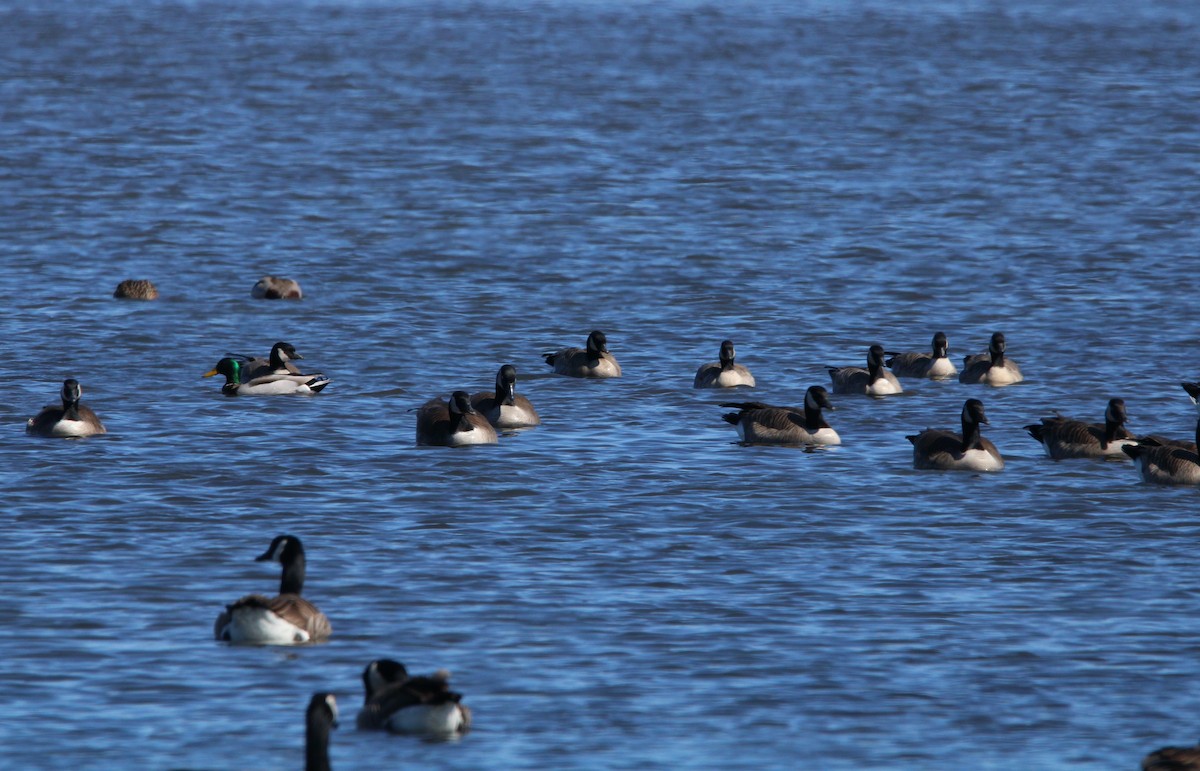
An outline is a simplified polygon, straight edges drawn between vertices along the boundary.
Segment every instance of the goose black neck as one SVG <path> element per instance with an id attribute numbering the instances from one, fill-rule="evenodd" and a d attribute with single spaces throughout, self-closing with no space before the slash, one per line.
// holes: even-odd
<path id="1" fill-rule="evenodd" d="M 469 420 L 467 413 L 450 412 L 450 433 L 453 434 L 461 432 L 472 431 L 474 427 Z"/>
<path id="2" fill-rule="evenodd" d="M 1005 355 L 1004 351 L 993 347 L 990 352 L 991 363 L 991 367 L 1003 367 L 1005 363 Z"/>
<path id="3" fill-rule="evenodd" d="M 299 596 L 302 592 L 306 570 L 306 559 L 302 553 L 294 556 L 283 564 L 283 568 L 279 594 L 295 594 Z"/>
<path id="4" fill-rule="evenodd" d="M 868 361 L 869 382 L 872 383 L 884 377 L 884 367 L 882 362 L 877 360 L 872 356 Z"/>
<path id="5" fill-rule="evenodd" d="M 327 718 L 322 714 L 311 714 L 307 717 L 306 734 L 306 771 L 331 771 L 328 751 L 331 726 Z"/>
<path id="6" fill-rule="evenodd" d="M 805 429 L 811 433 L 814 433 L 820 429 L 829 427 L 826 421 L 824 421 L 821 407 L 806 400 L 804 411 L 805 417 Z"/>
<path id="7" fill-rule="evenodd" d="M 962 451 L 965 452 L 972 449 L 981 449 L 981 433 L 979 423 L 968 416 L 964 414 L 962 418 L 962 432 L 963 440 Z"/>

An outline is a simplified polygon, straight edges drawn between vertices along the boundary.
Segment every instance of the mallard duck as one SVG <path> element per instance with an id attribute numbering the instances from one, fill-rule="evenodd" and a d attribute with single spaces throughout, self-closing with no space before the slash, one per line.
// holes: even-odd
<path id="1" fill-rule="evenodd" d="M 884 348 L 879 345 L 872 345 L 869 349 L 867 359 L 867 368 L 855 367 L 827 367 L 832 381 L 834 394 L 864 394 L 872 396 L 880 396 L 901 393 L 903 389 L 895 375 L 886 369 L 884 363 Z"/>
<path id="2" fill-rule="evenodd" d="M 594 330 L 588 336 L 585 349 L 573 347 L 564 348 L 552 353 L 543 354 L 546 363 L 553 367 L 556 374 L 582 378 L 613 378 L 622 376 L 621 368 L 614 356 L 608 351 L 605 334 L 599 330 Z"/>
<path id="3" fill-rule="evenodd" d="M 915 435 L 905 437 L 913 444 L 913 464 L 916 469 L 983 471 L 998 471 L 1004 468 L 1004 461 L 994 444 L 980 434 L 980 424 L 988 424 L 982 401 L 969 398 L 964 404 L 961 415 L 962 434 L 948 429 L 927 429 Z"/>
<path id="4" fill-rule="evenodd" d="M 227 396 L 303 394 L 314 394 L 319 392 L 331 382 L 329 378 L 321 374 L 293 375 L 271 374 L 255 378 L 246 382 L 241 381 L 242 364 L 236 359 L 228 357 L 219 360 L 214 369 L 202 375 L 206 378 L 219 373 L 226 377 L 226 381 L 222 387 L 222 392 Z"/>
<path id="5" fill-rule="evenodd" d="M 735 427 L 741 440 L 748 444 L 829 445 L 840 445 L 840 437 L 823 418 L 822 409 L 834 409 L 826 390 L 819 386 L 812 386 L 806 391 L 803 409 L 772 406 L 758 402 L 724 403 L 720 406 L 740 410 L 722 416 L 724 420 Z"/>
<path id="6" fill-rule="evenodd" d="M 26 433 L 47 437 L 69 437 L 74 438 L 106 433 L 106 429 L 92 409 L 80 403 L 82 388 L 75 379 L 66 379 L 60 391 L 61 406 L 53 405 L 46 406 L 34 417 L 27 420 Z"/>
<path id="7" fill-rule="evenodd" d="M 295 280 L 273 276 L 264 276 L 256 282 L 251 291 L 251 296 L 256 299 L 302 299 L 302 292 L 299 284 Z"/>
<path id="8" fill-rule="evenodd" d="M 119 283 L 114 292 L 112 297 L 120 299 L 153 300 L 158 299 L 159 295 L 155 286 L 150 280 L 143 280 L 128 279 Z"/>
<path id="9" fill-rule="evenodd" d="M 417 445 L 458 446 L 481 444 L 496 444 L 498 440 L 496 432 L 490 422 L 472 407 L 469 394 L 460 390 L 453 393 L 447 403 L 436 397 L 427 402 L 418 409 L 416 435 Z"/>
<path id="10" fill-rule="evenodd" d="M 306 711 L 306 771 L 331 771 L 329 755 L 330 731 L 338 726 L 338 709 L 334 694 L 325 692 L 313 693 Z"/>
<path id="11" fill-rule="evenodd" d="M 948 343 L 946 335 L 939 331 L 933 335 L 930 352 L 887 353 L 891 358 L 887 359 L 886 364 L 897 377 L 920 378 L 940 380 L 950 378 L 957 374 L 958 370 L 948 358 Z"/>
<path id="12" fill-rule="evenodd" d="M 1040 424 L 1024 426 L 1029 435 L 1041 444 L 1050 458 L 1057 459 L 1080 458 L 1126 458 L 1122 446 L 1136 442 L 1135 437 L 1123 427 L 1127 419 L 1124 400 L 1114 398 L 1109 401 L 1103 424 L 1092 424 L 1059 416 L 1042 418 Z"/>
<path id="13" fill-rule="evenodd" d="M 984 384 L 994 386 L 1003 386 L 1023 381 L 1023 376 L 1019 367 L 1015 361 L 1006 357 L 1006 341 L 1003 333 L 997 332 L 992 335 L 987 353 L 964 356 L 964 368 L 959 375 L 959 382 L 966 384 Z"/>
<path id="14" fill-rule="evenodd" d="M 442 669 L 430 676 L 409 677 L 404 665 L 389 659 L 379 659 L 368 664 L 362 675 L 364 686 L 364 704 L 357 717 L 358 729 L 385 729 L 399 733 L 414 733 L 444 735 L 461 734 L 470 727 L 471 711 L 461 703 L 462 695 L 449 689 L 449 673 Z"/>
<path id="15" fill-rule="evenodd" d="M 331 626 L 327 617 L 310 602 L 301 596 L 306 570 L 306 558 L 301 540 L 294 535 L 281 535 L 274 538 L 266 552 L 256 558 L 258 562 L 278 562 L 283 566 L 279 594 L 272 598 L 257 594 L 248 595 L 227 606 L 214 623 L 215 639 L 233 643 L 254 644 L 289 645 L 325 640 L 331 633 Z"/>
<path id="16" fill-rule="evenodd" d="M 484 416 L 497 429 L 514 429 L 534 426 L 540 424 L 540 418 L 533 406 L 526 397 L 516 394 L 515 387 L 517 376 L 515 366 L 505 363 L 497 372 L 494 392 L 480 392 L 472 395 L 470 401 L 473 409 Z"/>
<path id="17" fill-rule="evenodd" d="M 724 388 L 740 386 L 755 387 L 755 379 L 747 368 L 735 362 L 736 351 L 733 342 L 728 339 L 721 343 L 718 361 L 704 364 L 697 370 L 694 380 L 694 388 Z"/>

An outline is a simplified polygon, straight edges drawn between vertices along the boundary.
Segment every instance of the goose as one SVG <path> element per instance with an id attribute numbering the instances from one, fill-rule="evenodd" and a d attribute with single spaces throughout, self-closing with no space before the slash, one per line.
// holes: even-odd
<path id="1" fill-rule="evenodd" d="M 1200 411 L 1200 383 L 1192 382 L 1183 382 L 1181 385 L 1187 393 L 1193 404 L 1197 406 L 1198 411 Z"/>
<path id="2" fill-rule="evenodd" d="M 473 408 L 468 393 L 460 390 L 453 393 L 447 403 L 436 397 L 428 401 L 417 410 L 416 440 L 418 445 L 457 446 L 480 444 L 496 444 L 498 440 L 496 431 L 488 420 Z"/>
<path id="3" fill-rule="evenodd" d="M 1040 424 L 1027 425 L 1025 429 L 1033 439 L 1041 444 L 1050 458 L 1056 459 L 1079 458 L 1125 458 L 1122 448 L 1126 445 L 1136 443 L 1135 437 L 1123 427 L 1127 419 L 1124 400 L 1115 398 L 1108 402 L 1104 424 L 1092 424 L 1059 416 L 1042 418 Z"/>
<path id="4" fill-rule="evenodd" d="M 901 393 L 903 389 L 895 375 L 887 370 L 884 365 L 884 348 L 879 345 L 872 345 L 868 352 L 868 365 L 866 369 L 858 367 L 827 367 L 832 381 L 834 394 L 864 394 L 875 396 Z"/>
<path id="5" fill-rule="evenodd" d="M 153 300 L 158 299 L 159 295 L 155 285 L 149 280 L 128 279 L 119 283 L 114 292 L 112 297 L 120 299 Z"/>
<path id="6" fill-rule="evenodd" d="M 897 377 L 924 378 L 939 380 L 947 379 L 957 374 L 958 370 L 948 358 L 948 342 L 945 333 L 939 331 L 933 335 L 930 352 L 888 353 L 889 358 L 885 363 Z"/>
<path id="7" fill-rule="evenodd" d="M 735 351 L 734 344 L 729 340 L 725 340 L 720 344 L 719 361 L 704 364 L 697 370 L 694 381 L 694 388 L 726 388 L 740 386 L 755 387 L 755 379 L 748 369 L 742 365 L 735 363 Z"/>
<path id="8" fill-rule="evenodd" d="M 318 393 L 332 381 L 322 374 L 295 375 L 270 374 L 242 382 L 242 363 L 235 358 L 227 357 L 220 360 L 212 370 L 202 376 L 209 377 L 216 374 L 223 374 L 227 378 L 221 390 L 227 396 L 301 394 L 305 395 Z"/>
<path id="9" fill-rule="evenodd" d="M 251 296 L 255 299 L 302 299 L 302 292 L 299 284 L 295 280 L 273 276 L 264 276 L 258 280 L 251 290 Z"/>
<path id="10" fill-rule="evenodd" d="M 256 558 L 258 562 L 278 562 L 283 566 L 279 594 L 273 598 L 257 594 L 248 595 L 227 606 L 214 623 L 214 635 L 217 640 L 242 644 L 290 645 L 325 640 L 332 632 L 329 619 L 310 602 L 301 596 L 306 570 L 305 552 L 300 539 L 293 535 L 279 535 L 273 539 L 266 552 Z"/>
<path id="11" fill-rule="evenodd" d="M 274 344 L 267 358 L 253 357 L 236 357 L 242 360 L 242 370 L 241 377 L 246 381 L 269 375 L 301 375 L 300 369 L 291 361 L 303 359 L 292 344 L 280 340 Z M 207 376 L 217 374 L 214 369 Z"/>
<path id="12" fill-rule="evenodd" d="M 959 382 L 966 384 L 984 384 L 994 386 L 1003 386 L 1023 381 L 1023 376 L 1016 362 L 1005 356 L 1006 345 L 1005 336 L 999 331 L 992 335 L 987 353 L 964 356 L 964 369 L 959 375 Z"/>
<path id="13" fill-rule="evenodd" d="M 1196 426 L 1196 444 L 1185 442 L 1166 442 L 1153 437 L 1141 437 L 1136 444 L 1126 445 L 1121 449 L 1133 459 L 1144 481 L 1151 483 L 1165 485 L 1200 485 L 1200 453 L 1196 450 L 1200 444 L 1200 418 Z"/>
<path id="14" fill-rule="evenodd" d="M 338 726 L 338 710 L 334 693 L 318 692 L 313 694 L 306 712 L 306 771 L 331 771 L 329 756 L 330 731 Z"/>
<path id="15" fill-rule="evenodd" d="M 826 389 L 819 386 L 812 386 L 806 391 L 803 409 L 788 407 L 776 407 L 757 402 L 724 403 L 719 406 L 736 409 L 740 412 L 724 414 L 722 419 L 735 426 L 742 441 L 749 444 L 830 445 L 840 445 L 840 436 L 825 421 L 822 415 L 822 409 L 835 409 L 829 399 Z"/>
<path id="16" fill-rule="evenodd" d="M 45 406 L 35 417 L 28 419 L 26 426 L 26 433 L 46 437 L 83 437 L 106 433 L 106 429 L 92 409 L 80 403 L 82 388 L 75 379 L 66 379 L 60 391 L 61 407 L 54 405 Z"/>
<path id="17" fill-rule="evenodd" d="M 385 729 L 399 733 L 454 735 L 463 733 L 470 727 L 471 717 L 470 709 L 460 703 L 462 695 L 449 689 L 449 672 L 442 669 L 430 676 L 410 677 L 402 663 L 389 659 L 379 659 L 368 664 L 362 675 L 364 686 L 364 704 L 357 717 L 357 727 L 362 730 Z"/>
<path id="18" fill-rule="evenodd" d="M 620 377 L 622 373 L 621 368 L 614 356 L 608 351 L 605 333 L 599 330 L 594 330 L 588 336 L 585 349 L 573 347 L 564 348 L 552 353 L 543 354 L 546 363 L 552 366 L 556 374 L 582 378 L 609 378 Z"/>
<path id="19" fill-rule="evenodd" d="M 473 409 L 483 415 L 496 429 L 514 429 L 535 426 L 541 422 L 538 414 L 528 399 L 515 393 L 517 374 L 515 367 L 510 364 L 504 364 L 497 372 L 494 392 L 480 392 L 473 395 L 470 400 Z"/>
<path id="20" fill-rule="evenodd" d="M 906 437 L 913 445 L 913 464 L 915 469 L 984 471 L 998 471 L 1004 468 L 1004 461 L 992 442 L 981 436 L 979 425 L 988 423 L 982 402 L 977 399 L 968 399 L 964 404 L 961 415 L 962 434 L 946 429 L 928 429 Z"/>

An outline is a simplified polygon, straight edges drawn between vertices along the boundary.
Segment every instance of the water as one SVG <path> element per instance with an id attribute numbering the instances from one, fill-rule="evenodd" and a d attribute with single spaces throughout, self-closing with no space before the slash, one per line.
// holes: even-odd
<path id="1" fill-rule="evenodd" d="M 1127 463 L 1049 462 L 1021 428 L 1054 410 L 1099 421 L 1108 397 L 1126 398 L 1134 430 L 1190 436 L 1196 414 L 1177 383 L 1195 376 L 1200 151 L 1200 14 L 1192 3 L 743 3 L 96 2 L 0 5 L 0 318 L 8 396 L 0 402 L 0 483 L 4 491 L 0 738 L 8 766 L 27 768 L 295 768 L 302 763 L 303 710 L 313 690 L 335 691 L 345 714 L 331 746 L 334 768 L 1129 768 L 1157 745 L 1195 742 L 1200 580 L 1194 568 L 1196 491 L 1145 487 Z M 1003 329 L 1028 382 L 1002 390 L 906 380 L 906 394 L 878 401 L 842 396 L 830 418 L 846 444 L 826 452 L 738 446 L 718 404 L 729 399 L 795 404 L 830 364 L 861 364 L 869 344 L 920 350 L 942 328 L 957 359 Z M 252 559 L 283 531 L 302 536 L 310 555 L 307 593 L 333 620 L 330 643 L 296 650 L 232 648 L 211 641 L 211 624 L 225 602 L 276 586 L 278 573 Z M 471 734 L 452 744 L 354 731 L 363 665 L 384 655 L 421 672 L 447 667 L 477 717 Z M 455 389 L 485 390 L 502 362 L 514 363 L 545 424 L 482 449 L 415 448 L 413 406 Z M 335 382 L 318 398 L 226 399 L 201 375 L 227 350 L 261 355 L 283 338 Z M 993 476 L 913 472 L 907 432 L 954 424 L 966 397 L 982 397 L 1008 468 Z M 22 424 L 75 376 L 111 433 L 75 442 L 26 438 Z M 550 376 L 539 353 L 583 340 L 603 328 L 626 373 L 620 381 L 582 382 Z M 692 375 L 730 337 L 760 386 L 731 395 L 690 389 Z M 306 299 L 295 303 L 251 301 L 249 287 L 268 272 L 298 279 Z M 157 303 L 115 302 L 110 292 L 124 278 L 151 278 L 163 296 Z"/>

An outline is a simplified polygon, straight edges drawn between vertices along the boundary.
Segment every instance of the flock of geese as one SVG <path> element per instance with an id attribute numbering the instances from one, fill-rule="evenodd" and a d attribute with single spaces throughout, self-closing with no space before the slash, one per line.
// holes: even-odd
<path id="1" fill-rule="evenodd" d="M 1051 458 L 1132 458 L 1144 480 L 1159 484 L 1200 485 L 1200 419 L 1196 428 L 1196 442 L 1133 435 L 1125 429 L 1126 415 L 1124 400 L 1110 399 L 1102 423 L 1090 423 L 1056 415 L 1024 428 Z M 302 595 L 306 566 L 304 547 L 295 535 L 279 535 L 256 561 L 280 563 L 282 570 L 279 592 L 273 597 L 251 593 L 226 606 L 214 624 L 214 638 L 231 644 L 294 645 L 325 641 L 333 632 L 328 618 Z M 363 671 L 364 702 L 357 718 L 357 728 L 446 736 L 460 735 L 469 728 L 472 714 L 449 685 L 449 673 L 443 670 L 427 676 L 409 676 L 403 665 L 387 658 L 370 662 Z M 1005 335 L 993 333 L 987 352 L 965 357 L 961 371 L 949 360 L 946 334 L 937 331 L 927 352 L 889 353 L 880 344 L 869 347 L 865 367 L 828 367 L 833 393 L 882 397 L 903 392 L 899 378 L 957 379 L 962 383 L 1004 386 L 1023 380 L 1019 365 L 1006 355 Z M 460 446 L 497 443 L 499 432 L 539 425 L 538 412 L 526 397 L 516 394 L 517 369 L 507 363 L 498 370 L 493 390 L 472 394 L 455 390 L 448 400 L 433 398 L 417 408 L 416 439 L 418 445 Z M 813 446 L 839 445 L 842 440 L 823 415 L 834 407 L 824 386 L 808 387 L 802 407 L 775 406 L 757 402 L 725 402 L 720 406 L 737 410 L 723 415 L 744 443 Z M 331 382 L 323 373 L 302 373 L 294 362 L 304 359 L 290 343 L 277 342 L 265 358 L 227 354 L 204 377 L 223 375 L 222 393 L 231 396 L 317 394 Z M 969 397 L 961 410 L 961 430 L 928 429 L 906 437 L 913 444 L 913 464 L 916 469 L 1000 471 L 1005 462 L 994 444 L 981 435 L 981 425 L 989 424 L 981 400 Z M 48 405 L 27 422 L 27 433 L 48 437 L 86 437 L 107 431 L 93 410 L 81 403 L 82 388 L 75 379 L 65 380 L 60 391 L 61 405 Z M 594 330 L 582 348 L 568 347 L 543 355 L 546 363 L 559 375 L 578 378 L 616 378 L 623 373 L 602 331 Z M 314 693 L 306 713 L 306 767 L 311 770 L 329 769 L 328 751 L 330 730 L 337 725 L 338 707 L 333 693 Z M 754 375 L 737 361 L 733 342 L 722 341 L 717 361 L 698 367 L 694 388 L 755 387 Z M 1200 769 L 1199 748 L 1165 748 L 1147 756 L 1142 765 L 1145 770 Z M 1200 406 L 1200 383 L 1182 383 L 1192 401 Z"/>

